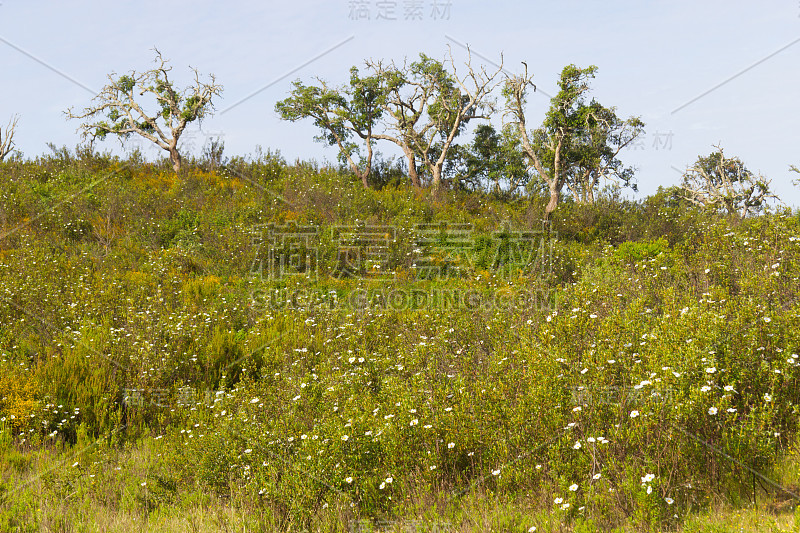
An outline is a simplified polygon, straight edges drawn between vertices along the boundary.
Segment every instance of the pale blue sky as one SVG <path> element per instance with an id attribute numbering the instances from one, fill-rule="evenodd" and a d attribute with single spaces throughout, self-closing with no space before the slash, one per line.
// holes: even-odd
<path id="1" fill-rule="evenodd" d="M 800 113 L 800 4 L 799 0 L 737 1 L 576 1 L 519 3 L 507 1 L 436 0 L 440 10 L 449 3 L 449 15 L 433 17 L 433 0 L 420 0 L 423 20 L 406 20 L 407 0 L 383 2 L 395 6 L 396 20 L 377 19 L 380 1 L 353 2 L 348 0 L 267 2 L 150 1 L 118 2 L 0 0 L 0 124 L 16 113 L 20 115 L 16 146 L 28 157 L 47 152 L 46 142 L 73 147 L 80 141 L 75 122 L 64 119 L 67 107 L 83 108 L 106 81 L 107 73 L 150 68 L 155 45 L 170 59 L 176 80 L 189 80 L 189 64 L 203 73 L 213 72 L 226 89 L 214 115 L 202 125 L 205 133 L 222 135 L 228 156 L 252 154 L 256 145 L 280 151 L 288 159 L 335 160 L 336 152 L 311 140 L 317 131 L 310 123 L 282 123 L 275 114 L 274 103 L 287 95 L 292 80 L 319 76 L 334 84 L 345 83 L 350 68 L 368 58 L 403 61 L 422 52 L 443 59 L 450 43 L 458 59 L 465 57 L 458 43 L 467 43 L 475 52 L 497 62 L 502 52 L 507 70 L 516 72 L 526 60 L 540 90 L 553 95 L 558 72 L 567 64 L 599 66 L 592 93 L 603 105 L 616 106 L 622 116 L 639 115 L 647 125 L 641 148 L 622 152 L 625 163 L 637 165 L 640 196 L 679 181 L 680 171 L 720 142 L 727 154 L 738 156 L 753 170 L 772 178 L 774 188 L 789 205 L 800 206 L 800 188 L 792 185 L 789 164 L 800 164 L 798 121 Z M 549 99 L 535 94 L 529 101 L 529 124 L 540 124 Z M 367 7 L 371 20 L 351 20 L 351 7 L 357 3 Z M 186 140 L 198 150 L 205 140 L 199 132 Z M 98 147 L 120 151 L 119 142 L 110 139 Z M 388 145 L 380 147 L 386 153 L 395 153 Z"/>

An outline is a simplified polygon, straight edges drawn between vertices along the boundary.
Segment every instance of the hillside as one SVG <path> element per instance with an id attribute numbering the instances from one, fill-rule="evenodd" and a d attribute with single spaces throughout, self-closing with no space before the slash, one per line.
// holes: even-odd
<path id="1" fill-rule="evenodd" d="M 701 530 L 714 513 L 753 512 L 756 532 L 779 510 L 790 528 L 794 497 L 800 500 L 800 461 L 795 454 L 800 407 L 800 216 L 787 210 L 736 220 L 687 205 L 672 188 L 636 203 L 609 192 L 587 206 L 566 199 L 543 226 L 546 197 L 445 190 L 435 194 L 387 181 L 379 190 L 364 188 L 347 172 L 303 162 L 288 164 L 272 152 L 250 159 L 235 158 L 218 169 L 194 160 L 178 175 L 167 165 L 64 149 L 49 157 L 0 165 L 0 531 L 381 531 L 516 531 Z"/>

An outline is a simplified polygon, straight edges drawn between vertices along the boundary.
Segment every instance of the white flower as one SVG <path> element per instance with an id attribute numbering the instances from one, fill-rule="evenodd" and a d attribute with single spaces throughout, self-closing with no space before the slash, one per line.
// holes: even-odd
<path id="1" fill-rule="evenodd" d="M 641 478 L 641 482 L 644 483 L 648 483 L 654 480 L 655 476 L 656 475 L 649 473 L 651 474 L 646 474 L 645 476 Z"/>
<path id="2" fill-rule="evenodd" d="M 771 318 L 769 317 L 764 317 L 763 319 L 765 323 L 767 323 L 771 322 Z"/>
<path id="3" fill-rule="evenodd" d="M 704 386 L 700 388 L 701 392 L 706 392 L 712 389 L 711 388 L 711 387 L 707 385 Z"/>
<path id="4" fill-rule="evenodd" d="M 536 526 L 533 526 L 528 529 L 528 533 L 533 533 L 537 530 Z"/>
<path id="5" fill-rule="evenodd" d="M 343 435 L 341 438 L 342 441 L 347 441 L 349 438 L 349 436 L 347 435 Z"/>
<path id="6" fill-rule="evenodd" d="M 452 449 L 455 445 L 455 443 L 454 442 L 450 442 L 449 444 L 448 442 L 448 449 Z"/>
<path id="7" fill-rule="evenodd" d="M 597 440 L 593 437 L 588 437 L 586 442 L 593 443 Z"/>
<path id="8" fill-rule="evenodd" d="M 578 485 L 576 484 L 572 484 L 569 488 L 570 491 L 574 492 L 578 490 Z"/>
<path id="9" fill-rule="evenodd" d="M 718 411 L 717 408 L 712 406 L 708 410 L 708 414 L 711 415 L 716 415 Z"/>
<path id="10" fill-rule="evenodd" d="M 418 424 L 418 419 L 414 419 L 410 421 L 410 426 L 414 426 Z"/>
<path id="11" fill-rule="evenodd" d="M 772 401 L 772 397 L 770 394 L 766 393 L 764 395 L 764 399 L 766 402 L 770 402 Z"/>
<path id="12" fill-rule="evenodd" d="M 429 468 L 431 471 L 436 469 L 437 468 L 436 465 L 431 465 Z"/>
<path id="13" fill-rule="evenodd" d="M 577 406 L 572 409 L 574 413 L 575 412 L 578 412 L 582 410 L 581 406 Z"/>
<path id="14" fill-rule="evenodd" d="M 382 482 L 379 487 L 379 489 L 383 490 L 384 489 L 386 484 L 384 483 L 386 482 Z"/>
<path id="15" fill-rule="evenodd" d="M 665 500 L 666 503 L 668 503 L 668 505 L 672 505 L 674 502 L 674 500 L 672 498 L 666 497 Z"/>
<path id="16" fill-rule="evenodd" d="M 252 453 L 252 449 L 248 448 L 249 449 L 245 449 L 244 452 L 245 454 L 249 454 Z"/>
<path id="17" fill-rule="evenodd" d="M 652 492 L 652 486 L 648 485 L 647 490 L 647 494 L 651 494 Z"/>
<path id="18" fill-rule="evenodd" d="M 256 397 L 250 400 L 251 405 L 252 404 L 255 404 L 260 402 L 260 399 Z"/>
<path id="19" fill-rule="evenodd" d="M 301 395 L 298 395 L 296 396 L 291 400 L 296 401 L 301 398 Z"/>
<path id="20" fill-rule="evenodd" d="M 598 473 L 593 476 L 593 480 L 597 480 L 600 479 L 601 475 L 601 473 Z"/>
<path id="21" fill-rule="evenodd" d="M 635 418 L 639 416 L 639 411 L 635 410 L 634 410 L 629 414 L 630 418 Z"/>
<path id="22" fill-rule="evenodd" d="M 558 497 L 554 499 L 554 503 L 557 504 L 561 504 L 563 501 L 563 499 L 559 497 Z"/>
<path id="23" fill-rule="evenodd" d="M 385 482 L 391 484 L 393 482 L 393 478 L 391 477 L 387 477 L 385 480 Z"/>
<path id="24" fill-rule="evenodd" d="M 577 450 L 581 448 L 581 444 L 580 441 L 575 441 L 577 442 L 573 445 L 573 449 Z"/>
<path id="25" fill-rule="evenodd" d="M 564 510 L 568 509 L 570 507 L 570 503 L 566 502 L 561 505 L 561 509 Z"/>
<path id="26" fill-rule="evenodd" d="M 501 472 L 501 470 L 499 469 L 495 470 L 493 470 L 492 473 L 493 476 L 498 476 Z"/>
<path id="27" fill-rule="evenodd" d="M 730 392 L 735 392 L 734 389 L 735 388 L 731 385 L 726 385 L 724 388 L 725 391 Z"/>
<path id="28" fill-rule="evenodd" d="M 716 372 L 716 368 L 714 367 L 710 367 L 705 369 L 706 373 L 711 374 L 715 373 Z"/>
<path id="29" fill-rule="evenodd" d="M 345 477 L 345 482 L 348 482 L 346 483 L 351 484 L 353 480 L 353 478 L 351 477 L 347 477 L 346 479 Z"/>
<path id="30" fill-rule="evenodd" d="M 729 408 L 728 407 L 727 412 L 731 413 L 735 413 L 737 410 L 734 408 Z"/>

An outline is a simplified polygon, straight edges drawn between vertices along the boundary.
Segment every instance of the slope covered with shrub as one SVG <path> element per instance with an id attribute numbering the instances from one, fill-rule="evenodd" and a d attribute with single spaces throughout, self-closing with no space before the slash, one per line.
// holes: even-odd
<path id="1" fill-rule="evenodd" d="M 771 480 L 796 437 L 800 394 L 800 307 L 796 299 L 800 266 L 800 219 L 789 211 L 735 222 L 685 206 L 671 189 L 637 203 L 607 196 L 588 206 L 565 202 L 545 230 L 540 223 L 547 199 L 449 191 L 434 197 L 406 188 L 363 189 L 345 173 L 304 163 L 289 165 L 271 153 L 254 161 L 237 159 L 214 171 L 195 166 L 179 176 L 162 166 L 86 153 L 74 156 L 65 151 L 53 157 L 0 165 L 0 383 L 0 529 L 39 530 L 81 520 L 82 511 L 156 521 L 210 504 L 241 511 L 240 522 L 262 528 L 350 530 L 364 520 L 446 522 L 452 530 L 677 528 L 692 514 L 722 500 L 742 505 L 754 496 L 754 480 L 778 494 L 758 473 Z M 275 241 L 276 234 L 313 232 L 313 241 Z M 289 261 L 292 272 L 265 274 Z"/>

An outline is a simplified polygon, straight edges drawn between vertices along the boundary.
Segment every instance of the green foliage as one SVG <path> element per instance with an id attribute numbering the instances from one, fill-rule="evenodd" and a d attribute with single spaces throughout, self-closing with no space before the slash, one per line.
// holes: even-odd
<path id="1" fill-rule="evenodd" d="M 276 529 L 314 529 L 322 519 L 337 524 L 435 515 L 513 528 L 565 526 L 576 530 L 675 529 L 687 512 L 710 508 L 712 498 L 743 502 L 753 488 L 744 466 L 777 477 L 783 453 L 796 441 L 800 408 L 800 307 L 797 303 L 800 251 L 797 216 L 787 213 L 748 218 L 733 226 L 724 217 L 691 211 L 672 189 L 640 202 L 622 201 L 611 192 L 583 211 L 567 201 L 546 235 L 541 230 L 538 204 L 508 201 L 497 195 L 459 190 L 422 198 L 404 184 L 374 190 L 355 187 L 344 173 L 307 164 L 288 165 L 275 153 L 231 160 L 215 171 L 193 168 L 181 177 L 160 166 L 66 152 L 33 162 L 10 161 L 0 171 L 1 197 L 10 228 L 20 226 L 18 237 L 4 239 L 0 252 L 0 410 L 0 529 L 58 527 L 55 515 L 73 517 L 101 506 L 138 516 L 175 512 L 210 497 Z M 265 228 L 319 226 L 319 246 L 274 248 L 304 256 L 313 251 L 319 267 L 272 279 L 251 273 Z M 369 277 L 373 265 L 360 264 L 362 277 L 343 276 L 335 231 L 383 226 L 397 230 L 385 251 L 390 278 Z M 442 224 L 471 224 L 470 246 L 458 248 Z M 515 228 L 546 238 L 525 249 L 515 242 Z M 13 488 L 41 472 L 50 472 L 35 492 Z M 488 502 L 501 509 L 490 517 L 468 508 Z M 416 234 L 421 226 L 443 230 L 422 243 Z M 423 259 L 441 268 L 415 275 Z M 53 502 L 68 501 L 69 511 L 56 514 Z M 540 246 L 546 244 L 545 264 L 535 260 Z"/>

